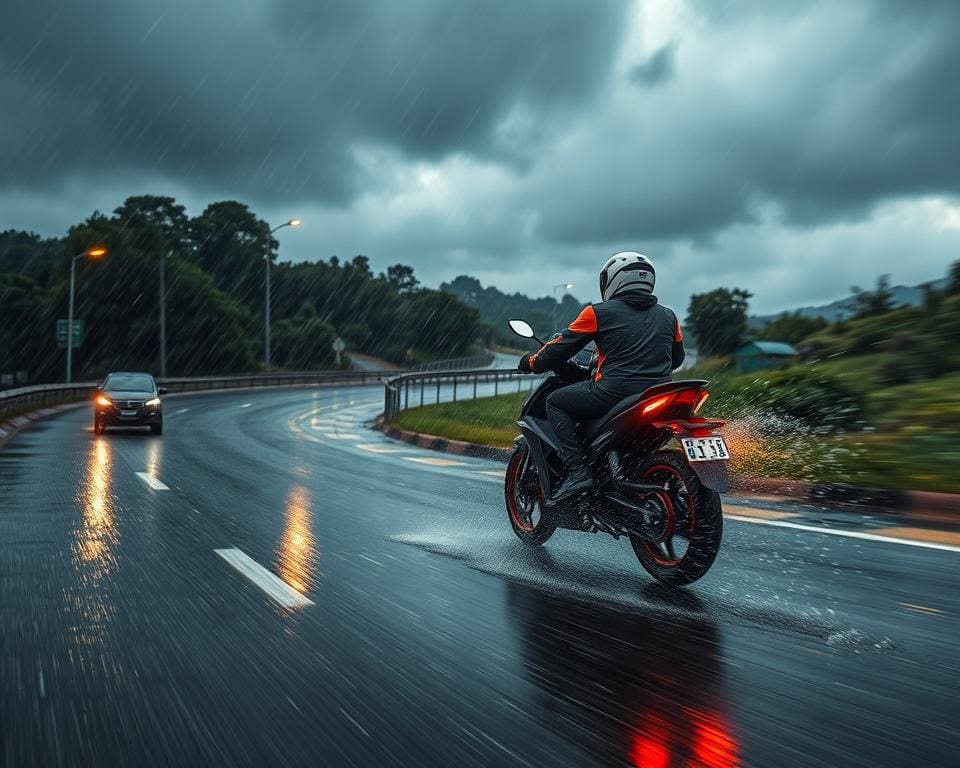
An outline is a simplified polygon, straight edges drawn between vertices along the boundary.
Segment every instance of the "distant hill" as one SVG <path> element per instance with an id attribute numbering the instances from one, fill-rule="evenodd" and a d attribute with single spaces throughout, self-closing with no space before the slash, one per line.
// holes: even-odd
<path id="1" fill-rule="evenodd" d="M 440 290 L 452 294 L 469 306 L 475 307 L 479 312 L 481 321 L 490 328 L 490 341 L 509 345 L 518 339 L 509 332 L 506 324 L 509 319 L 517 318 L 526 320 L 532 325 L 540 337 L 544 338 L 573 320 L 582 307 L 582 303 L 572 295 L 566 294 L 558 302 L 551 296 L 532 298 L 519 293 L 507 294 L 492 286 L 485 287 L 474 277 L 461 275 L 449 283 L 440 284 Z"/>
<path id="2" fill-rule="evenodd" d="M 850 317 L 852 313 L 853 295 L 824 305 L 801 307 L 791 311 L 799 312 L 802 316 L 813 317 L 821 317 L 831 323 Z M 923 290 L 926 285 L 938 290 L 946 287 L 949 281 L 948 277 L 912 286 L 895 286 L 891 288 L 894 305 L 919 306 L 923 301 Z M 750 329 L 756 329 L 761 327 L 769 321 L 776 319 L 783 313 L 779 312 L 774 314 L 748 317 L 748 325 Z"/>

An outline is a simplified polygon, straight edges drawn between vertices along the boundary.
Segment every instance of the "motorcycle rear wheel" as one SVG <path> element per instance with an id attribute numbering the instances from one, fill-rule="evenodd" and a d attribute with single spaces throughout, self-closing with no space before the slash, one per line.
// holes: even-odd
<path id="1" fill-rule="evenodd" d="M 710 568 L 719 550 L 722 536 L 722 509 L 719 494 L 705 487 L 681 454 L 675 451 L 660 451 L 645 459 L 637 469 L 638 482 L 663 485 L 664 493 L 659 497 L 667 512 L 667 534 L 662 541 L 654 543 L 637 536 L 630 536 L 634 551 L 643 568 L 660 582 L 678 586 L 692 583 L 702 577 Z M 685 545 L 684 551 L 677 553 L 678 545 Z"/>
<path id="2" fill-rule="evenodd" d="M 505 499 L 508 516 L 513 531 L 521 541 L 530 546 L 540 545 L 547 541 L 554 532 L 557 526 L 555 515 L 546 510 L 537 471 L 529 456 L 529 451 L 523 448 L 516 448 L 508 462 L 505 477 Z"/>

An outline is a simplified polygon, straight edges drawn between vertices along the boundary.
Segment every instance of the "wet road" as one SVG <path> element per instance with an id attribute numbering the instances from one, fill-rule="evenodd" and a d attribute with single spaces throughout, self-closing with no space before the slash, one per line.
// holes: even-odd
<path id="1" fill-rule="evenodd" d="M 379 387 L 176 397 L 166 401 L 166 434 L 93 436 L 85 410 L 48 420 L 20 434 L 0 452 L 0 761 L 5 766 L 55 765 L 590 766 L 954 766 L 960 742 L 959 552 L 784 528 L 733 519 L 727 522 L 723 551 L 709 576 L 681 594 L 661 590 L 641 571 L 625 541 L 560 531 L 542 550 L 527 550 L 512 536 L 502 508 L 501 464 L 434 454 L 387 441 L 361 426 L 381 402 Z"/>

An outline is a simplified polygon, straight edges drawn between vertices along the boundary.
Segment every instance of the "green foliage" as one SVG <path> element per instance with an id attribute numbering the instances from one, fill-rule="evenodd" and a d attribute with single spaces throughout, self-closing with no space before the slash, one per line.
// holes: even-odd
<path id="1" fill-rule="evenodd" d="M 698 351 L 705 355 L 726 355 L 734 353 L 744 338 L 747 327 L 747 310 L 750 293 L 741 289 L 719 288 L 704 294 L 695 294 L 691 296 L 685 325 L 698 342 Z"/>
<path id="2" fill-rule="evenodd" d="M 43 327 L 43 291 L 39 285 L 32 277 L 13 273 L 0 273 L 0 371 L 7 373 L 25 372 L 29 378 L 36 365 L 33 351 L 37 341 L 37 329 Z M 52 337 L 53 331 L 52 324 L 48 329 Z M 45 343 L 51 343 L 48 338 Z"/>
<path id="3" fill-rule="evenodd" d="M 877 278 L 875 290 L 871 291 L 865 290 L 857 286 L 851 288 L 853 296 L 850 302 L 854 317 L 861 318 L 886 314 L 894 309 L 893 296 L 890 286 L 890 276 L 885 274 Z"/>
<path id="4" fill-rule="evenodd" d="M 128 198 L 110 217 L 97 212 L 73 228 L 63 240 L 44 240 L 30 233 L 0 232 L 0 372 L 27 370 L 32 381 L 62 381 L 65 355 L 54 342 L 54 321 L 67 316 L 70 259 L 96 242 L 106 244 L 109 256 L 94 263 L 83 258 L 76 263 L 76 318 L 86 322 L 86 340 L 74 353 L 74 378 L 93 379 L 114 368 L 158 370 L 159 346 L 159 268 L 165 260 L 168 373 L 175 376 L 253 371 L 263 358 L 264 291 L 266 259 L 277 248 L 268 225 L 244 205 L 230 201 L 213 203 L 192 220 L 171 197 L 143 195 Z M 378 277 L 372 273 L 367 256 L 358 255 L 351 260 L 274 265 L 272 272 L 273 356 L 277 364 L 289 369 L 333 366 L 332 342 L 339 329 L 349 329 L 350 348 L 401 361 L 465 355 L 478 336 L 478 313 L 448 294 L 419 288 L 411 268 L 397 263 Z"/>
<path id="5" fill-rule="evenodd" d="M 809 336 L 828 327 L 828 322 L 822 317 L 813 317 L 805 316 L 798 312 L 792 313 L 784 312 L 781 316 L 766 323 L 756 334 L 756 338 L 761 340 L 778 341 L 786 342 L 790 344 L 796 344 Z"/>
<path id="6" fill-rule="evenodd" d="M 51 238 L 45 239 L 33 233 L 10 230 L 0 233 L 0 273 L 14 273 L 31 278 L 44 288 L 48 286 L 61 259 L 63 243 L 60 239 Z"/>
<path id="7" fill-rule="evenodd" d="M 530 392 L 523 392 L 504 395 L 412 408 L 401 412 L 392 424 L 405 430 L 481 444 L 508 447 L 519 432 L 516 421 L 521 405 Z"/>
<path id="8" fill-rule="evenodd" d="M 711 397 L 706 406 L 707 413 L 725 418 L 742 418 L 748 415 L 762 414 L 767 417 L 799 423 L 822 431 L 855 426 L 862 421 L 864 413 L 864 401 L 862 393 L 851 387 L 840 377 L 808 366 L 794 366 L 783 370 L 767 371 L 759 376 L 737 376 L 715 381 L 711 387 Z"/>
<path id="9" fill-rule="evenodd" d="M 278 367 L 294 370 L 308 370 L 329 367 L 333 364 L 335 354 L 331 346 L 336 336 L 333 326 L 319 319 L 313 305 L 305 304 L 294 317 L 275 322 L 272 331 L 272 357 Z"/>
<path id="10" fill-rule="evenodd" d="M 949 280 L 946 292 L 953 295 L 960 294 L 960 260 L 956 260 L 951 265 L 948 276 Z"/>

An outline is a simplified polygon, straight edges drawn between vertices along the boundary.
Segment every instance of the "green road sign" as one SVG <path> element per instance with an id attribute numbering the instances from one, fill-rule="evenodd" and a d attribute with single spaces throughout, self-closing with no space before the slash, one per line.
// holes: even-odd
<path id="1" fill-rule="evenodd" d="M 66 348 L 67 344 L 67 337 L 69 321 L 61 319 L 56 321 L 56 337 L 58 346 Z M 73 324 L 73 339 L 72 346 L 75 348 L 82 345 L 85 335 L 85 326 L 83 320 L 74 319 Z"/>

